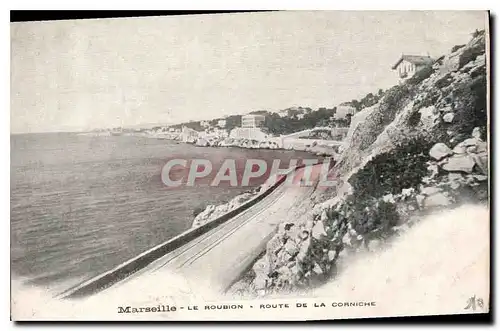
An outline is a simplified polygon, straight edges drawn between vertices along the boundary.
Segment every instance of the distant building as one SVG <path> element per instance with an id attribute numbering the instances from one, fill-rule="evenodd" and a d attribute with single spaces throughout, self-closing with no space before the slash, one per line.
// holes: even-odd
<path id="1" fill-rule="evenodd" d="M 218 120 L 217 125 L 221 128 L 225 128 L 226 124 L 226 120 L 224 119 L 220 119 L 222 120 Z"/>
<path id="2" fill-rule="evenodd" d="M 217 128 L 211 128 L 213 129 L 203 131 L 205 132 L 199 132 L 199 136 L 206 139 L 213 138 L 226 138 L 229 136 L 227 131 L 223 129 Z"/>
<path id="3" fill-rule="evenodd" d="M 263 132 L 260 128 L 234 128 L 230 133 L 229 137 L 237 139 L 248 139 L 260 141 L 265 140 L 269 136 Z"/>
<path id="4" fill-rule="evenodd" d="M 263 115 L 244 115 L 246 116 L 242 116 L 242 122 L 241 124 L 242 128 L 255 128 L 260 127 L 264 124 L 265 120 L 265 116 Z"/>
<path id="5" fill-rule="evenodd" d="M 396 70 L 398 75 L 401 80 L 405 80 L 413 76 L 416 72 L 420 70 L 426 66 L 432 64 L 433 60 L 430 56 L 408 55 L 403 54 L 396 63 L 392 66 L 392 70 Z"/>
<path id="6" fill-rule="evenodd" d="M 284 117 L 288 116 L 288 110 L 282 110 L 277 113 L 280 117 Z"/>
<path id="7" fill-rule="evenodd" d="M 339 106 L 338 104 L 336 111 L 334 115 L 334 119 L 338 120 L 339 119 L 345 119 L 349 113 L 349 115 L 354 115 L 356 111 L 355 107 L 352 106 L 347 104 L 340 104 Z"/>
<path id="8" fill-rule="evenodd" d="M 182 129 L 181 138 L 183 142 L 196 142 L 197 138 L 198 140 L 199 133 L 196 131 L 187 127 L 183 126 Z"/>
<path id="9" fill-rule="evenodd" d="M 209 121 L 201 121 L 200 124 L 202 127 L 209 127 L 210 125 Z"/>

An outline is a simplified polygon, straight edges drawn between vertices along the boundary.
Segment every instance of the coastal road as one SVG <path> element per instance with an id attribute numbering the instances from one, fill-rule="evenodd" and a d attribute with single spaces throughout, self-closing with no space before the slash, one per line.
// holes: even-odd
<path id="1" fill-rule="evenodd" d="M 223 293 L 241 274 L 246 271 L 264 249 L 268 241 L 276 232 L 278 224 L 287 219 L 291 219 L 294 208 L 307 200 L 315 189 L 315 185 L 300 185 L 298 179 L 295 184 L 283 183 L 267 197 L 232 219 L 169 253 L 127 278 L 115 284 L 101 293 L 106 294 L 117 290 L 146 288 L 151 279 L 168 279 L 175 275 L 177 279 L 185 279 L 196 287 L 203 287 L 215 293 Z M 311 178 L 317 182 L 320 165 L 314 165 Z M 303 173 L 305 168 L 295 170 L 294 178 L 299 178 Z"/>

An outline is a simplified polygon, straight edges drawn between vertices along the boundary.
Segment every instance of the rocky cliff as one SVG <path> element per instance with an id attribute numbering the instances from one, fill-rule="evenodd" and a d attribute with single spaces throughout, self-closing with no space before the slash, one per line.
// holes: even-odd
<path id="1" fill-rule="evenodd" d="M 223 204 L 217 205 L 209 205 L 205 208 L 198 214 L 195 217 L 192 224 L 192 228 L 198 227 L 215 219 L 237 208 L 246 202 L 258 195 L 262 188 L 260 186 L 249 191 L 243 193 L 235 197 L 228 202 Z"/>
<path id="2" fill-rule="evenodd" d="M 334 196 L 331 191 L 319 193 L 311 199 L 312 212 L 296 220 L 284 220 L 275 236 L 269 241 L 266 251 L 254 265 L 246 279 L 236 284 L 232 290 L 244 287 L 249 294 L 258 295 L 309 288 L 332 278 L 345 257 L 363 250 L 373 250 L 390 243 L 391 239 L 415 223 L 423 216 L 444 208 L 453 208 L 465 203 L 488 204 L 487 79 L 484 32 L 480 32 L 465 46 L 453 48 L 451 53 L 436 60 L 434 64 L 418 72 L 404 83 L 387 90 L 377 104 L 359 112 L 353 117 L 346 143 L 335 167 L 331 172 L 340 180 Z"/>
<path id="3" fill-rule="evenodd" d="M 199 138 L 193 143 L 198 146 L 203 147 L 234 147 L 250 149 L 284 149 L 282 142 L 278 143 L 281 139 L 280 137 L 271 138 L 261 141 L 252 139 L 238 138 L 222 138 L 212 137 L 210 138 Z M 308 144 L 298 143 L 294 144 L 294 143 L 289 144 L 286 149 L 291 150 L 310 152 L 319 156 L 337 156 L 337 145 L 319 138 Z"/>

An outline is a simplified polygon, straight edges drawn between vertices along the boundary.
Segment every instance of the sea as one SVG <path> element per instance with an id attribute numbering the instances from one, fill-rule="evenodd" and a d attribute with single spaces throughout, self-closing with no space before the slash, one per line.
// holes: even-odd
<path id="1" fill-rule="evenodd" d="M 294 151 L 256 149 L 199 147 L 174 141 L 135 136 L 93 136 L 74 133 L 11 134 L 11 180 L 10 184 L 11 202 L 11 278 L 21 280 L 26 284 L 52 289 L 63 289 L 100 274 L 141 253 L 191 228 L 195 210 L 211 204 L 221 204 L 246 191 L 250 187 L 210 186 L 181 187 L 174 189 L 166 188 L 161 179 L 161 171 L 166 161 L 174 157 L 190 159 L 208 159 L 216 163 L 229 158 L 241 160 L 249 159 L 280 160 L 285 164 L 292 159 L 311 158 L 310 153 Z M 265 182 L 264 178 L 250 182 L 254 187 Z"/>

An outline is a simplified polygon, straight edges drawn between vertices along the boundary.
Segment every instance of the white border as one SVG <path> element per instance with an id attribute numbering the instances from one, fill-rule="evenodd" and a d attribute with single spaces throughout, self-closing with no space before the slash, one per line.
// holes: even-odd
<path id="1" fill-rule="evenodd" d="M 495 2 L 486 0 L 462 1 L 440 1 L 430 0 L 408 1 L 377 1 L 361 0 L 339 1 L 332 2 L 321 0 L 277 0 L 271 1 L 265 0 L 243 1 L 213 0 L 209 1 L 201 0 L 168 1 L 148 0 L 135 1 L 125 0 L 119 2 L 94 0 L 82 1 L 47 0 L 48 1 L 20 0 L 10 2 L 8 9 L 99 9 L 114 10 L 118 9 L 135 10 L 141 9 L 146 10 L 156 10 L 160 9 L 177 10 L 275 10 L 371 10 L 482 10 L 491 8 Z"/>

